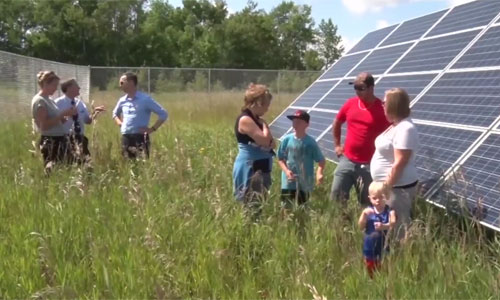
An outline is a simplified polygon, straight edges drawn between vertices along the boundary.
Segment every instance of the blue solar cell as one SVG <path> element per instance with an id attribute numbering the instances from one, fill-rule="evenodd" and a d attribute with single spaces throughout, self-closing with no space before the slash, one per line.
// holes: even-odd
<path id="1" fill-rule="evenodd" d="M 500 71 L 483 71 L 456 73 L 447 73 L 436 82 L 416 103 L 411 109 L 415 118 L 435 121 L 468 125 L 486 127 L 490 126 L 500 113 Z"/>
<path id="2" fill-rule="evenodd" d="M 369 72 L 373 74 L 383 74 L 404 52 L 408 50 L 411 44 L 405 44 L 397 46 L 375 50 L 359 65 L 348 75 L 351 76 L 355 76 L 359 73 L 365 71 Z"/>
<path id="3" fill-rule="evenodd" d="M 348 80 L 344 80 L 331 91 L 316 107 L 316 108 L 336 110 L 339 110 L 345 102 L 348 99 L 355 96 L 355 92 L 352 85 L 347 84 L 353 79 Z"/>
<path id="4" fill-rule="evenodd" d="M 412 101 L 434 78 L 437 74 L 425 74 L 423 75 L 409 75 L 397 76 L 383 77 L 376 85 L 375 89 L 375 93 L 380 99 L 384 98 L 385 91 L 392 88 L 396 88 L 396 87 L 405 89 L 409 95 Z"/>
<path id="5" fill-rule="evenodd" d="M 419 137 L 420 147 L 416 153 L 416 164 L 421 185 L 422 192 L 427 192 L 438 180 L 442 179 L 442 176 L 474 142 L 480 136 L 480 132 L 460 129 L 441 127 L 428 125 L 416 124 Z"/>
<path id="6" fill-rule="evenodd" d="M 324 74 L 319 79 L 323 79 L 342 78 L 348 72 L 357 64 L 358 64 L 360 60 L 364 58 L 368 53 L 354 54 L 356 55 L 344 56 L 337 61 L 334 66 Z"/>
<path id="7" fill-rule="evenodd" d="M 492 27 L 456 62 L 451 68 L 471 68 L 475 67 L 496 66 L 500 66 L 500 27 Z"/>
<path id="8" fill-rule="evenodd" d="M 448 36 L 440 38 L 426 40 L 419 42 L 389 73 L 398 73 L 423 71 L 440 70 L 447 66 L 479 32 L 478 30 Z"/>
<path id="9" fill-rule="evenodd" d="M 354 46 L 348 53 L 348 54 L 356 52 L 374 48 L 375 47 L 398 25 L 393 25 L 388 27 L 377 30 L 369 33 Z"/>
<path id="10" fill-rule="evenodd" d="M 331 125 L 336 114 L 335 113 L 327 112 L 316 111 L 312 111 L 310 112 L 309 113 L 311 118 L 307 132 L 310 135 L 314 138 L 318 138 L 323 131 L 326 130 L 329 125 Z"/>
<path id="11" fill-rule="evenodd" d="M 450 178 L 438 192 L 431 199 L 447 207 L 456 208 L 464 208 L 474 217 L 496 227 L 500 227 L 500 139 L 500 135 L 492 134 L 473 153 Z"/>
<path id="12" fill-rule="evenodd" d="M 333 135 L 331 130 L 325 134 L 318 142 L 319 147 L 321 148 L 322 152 L 327 159 L 332 160 L 336 162 L 338 161 L 338 158 L 335 152 L 335 149 L 333 141 Z M 347 133 L 346 125 L 343 125 L 342 129 L 341 138 L 341 143 L 344 144 L 346 135 Z"/>
<path id="13" fill-rule="evenodd" d="M 296 106 L 311 107 L 333 87 L 338 81 L 329 81 L 325 82 L 317 82 L 313 83 L 311 87 L 294 102 L 293 105 Z"/>
<path id="14" fill-rule="evenodd" d="M 497 15 L 500 10 L 500 1 L 493 0 L 480 0 L 455 7 L 427 36 L 432 36 L 461 30 L 486 25 Z"/>
<path id="15" fill-rule="evenodd" d="M 284 113 L 276 119 L 273 122 L 270 126 L 270 129 L 272 134 L 274 138 L 279 139 L 291 128 L 291 121 L 285 116 L 293 114 L 296 110 L 297 109 L 287 108 Z"/>
<path id="16" fill-rule="evenodd" d="M 408 41 L 419 39 L 442 15 L 447 11 L 445 10 L 438 12 L 420 17 L 412 20 L 406 21 L 381 44 L 381 46 L 384 46 L 398 43 Z"/>

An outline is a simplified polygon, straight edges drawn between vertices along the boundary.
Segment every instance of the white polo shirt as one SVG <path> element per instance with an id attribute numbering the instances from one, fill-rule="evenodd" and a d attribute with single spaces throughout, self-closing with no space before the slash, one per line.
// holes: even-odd
<path id="1" fill-rule="evenodd" d="M 84 134 L 85 122 L 90 121 L 90 115 L 84 102 L 79 99 L 75 98 L 75 102 L 78 113 L 78 120 L 80 124 L 81 132 L 82 136 Z M 72 100 L 66 96 L 61 96 L 55 100 L 56 104 L 61 111 L 71 108 L 72 106 L 71 102 Z M 67 134 L 72 133 L 73 129 L 74 122 L 71 116 L 63 125 L 65 129 Z"/>

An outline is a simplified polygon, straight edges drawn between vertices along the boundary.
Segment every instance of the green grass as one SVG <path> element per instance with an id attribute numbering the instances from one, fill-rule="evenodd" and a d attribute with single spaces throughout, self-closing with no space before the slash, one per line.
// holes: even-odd
<path id="1" fill-rule="evenodd" d="M 232 197 L 231 170 L 237 150 L 233 134 L 234 119 L 242 102 L 241 94 L 227 94 L 209 99 L 198 93 L 172 99 L 165 95 L 155 95 L 169 110 L 172 119 L 152 137 L 152 156 L 149 161 L 133 164 L 122 160 L 119 151 L 119 131 L 108 114 L 101 117 L 88 131 L 94 160 L 94 172 L 87 173 L 75 168 L 60 168 L 49 178 L 43 177 L 41 157 L 33 151 L 30 119 L 1 123 L 0 130 L 2 141 L 0 167 L 0 297 L 5 298 L 159 298 L 252 298 L 386 298 L 496 298 L 500 295 L 499 242 L 495 237 L 487 242 L 480 227 L 467 224 L 458 229 L 459 221 L 423 203 L 417 204 L 416 225 L 406 246 L 394 249 L 384 262 L 382 271 L 371 281 L 365 273 L 361 255 L 362 232 L 353 223 L 342 220 L 338 207 L 327 200 L 334 165 L 328 164 L 326 182 L 313 193 L 310 211 L 283 218 L 279 209 L 279 171 L 276 163 L 273 175 L 275 181 L 260 223 L 254 224 L 246 220 L 241 207 Z M 92 95 L 96 103 L 105 103 L 111 110 L 117 95 L 103 93 Z M 278 113 L 294 95 L 284 96 L 274 102 L 268 118 Z M 357 220 L 359 209 L 353 201 L 348 211 Z"/>

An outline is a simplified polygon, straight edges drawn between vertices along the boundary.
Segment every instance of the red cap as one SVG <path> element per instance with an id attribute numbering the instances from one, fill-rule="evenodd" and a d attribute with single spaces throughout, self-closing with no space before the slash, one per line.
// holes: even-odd
<path id="1" fill-rule="evenodd" d="M 287 118 L 291 120 L 295 119 L 296 118 L 303 120 L 308 123 L 309 123 L 310 119 L 310 115 L 306 112 L 302 110 L 298 110 L 292 115 L 288 115 Z"/>

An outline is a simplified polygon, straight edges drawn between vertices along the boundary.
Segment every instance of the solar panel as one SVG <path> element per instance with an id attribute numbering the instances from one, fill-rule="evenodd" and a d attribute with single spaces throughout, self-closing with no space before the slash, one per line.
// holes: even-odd
<path id="1" fill-rule="evenodd" d="M 310 121 L 308 129 L 308 134 L 315 138 L 315 139 L 319 137 L 329 126 L 333 121 L 336 114 L 332 112 L 315 111 L 311 111 L 310 114 Z"/>
<path id="2" fill-rule="evenodd" d="M 500 10 L 500 1 L 492 0 L 485 0 L 481 1 L 476 1 L 453 8 L 451 12 L 430 32 L 428 36 L 437 35 L 486 25 L 497 15 Z"/>
<path id="3" fill-rule="evenodd" d="M 327 92 L 339 81 L 327 81 L 325 82 L 316 82 L 311 85 L 293 104 L 295 106 L 303 106 L 307 107 L 312 106 Z"/>
<path id="4" fill-rule="evenodd" d="M 479 32 L 478 30 L 451 35 L 440 38 L 436 38 L 422 41 L 405 56 L 389 73 L 415 72 L 422 71 L 441 70 L 451 62 L 457 55 Z"/>
<path id="5" fill-rule="evenodd" d="M 421 182 L 421 186 L 424 192 L 430 189 L 446 172 L 474 142 L 480 136 L 481 132 L 454 128 L 450 128 L 420 124 L 416 124 L 419 136 L 420 148 L 417 153 L 416 162 L 419 177 Z"/>
<path id="6" fill-rule="evenodd" d="M 288 108 L 276 119 L 274 120 L 270 129 L 273 136 L 274 137 L 280 139 L 291 127 L 291 121 L 285 116 L 290 115 L 291 115 L 297 110 L 293 108 Z"/>
<path id="7" fill-rule="evenodd" d="M 383 74 L 391 65 L 395 63 L 398 58 L 407 50 L 408 50 L 411 44 L 402 44 L 404 45 L 395 46 L 387 48 L 378 49 L 373 52 L 360 64 L 356 68 L 350 72 L 349 76 L 355 76 L 359 73 L 363 71 L 369 70 L 373 74 Z"/>
<path id="8" fill-rule="evenodd" d="M 382 99 L 386 90 L 395 87 L 405 88 L 412 99 L 411 105 L 412 117 L 418 129 L 420 144 L 416 159 L 422 195 L 429 201 L 446 206 L 451 202 L 461 202 L 473 214 L 478 214 L 483 223 L 500 231 L 500 23 L 500 1 L 480 0 L 441 11 L 368 33 L 347 55 L 343 57 L 287 109 L 287 114 L 299 107 L 307 108 L 312 116 L 309 133 L 315 137 L 327 158 L 336 162 L 331 126 L 333 119 L 347 99 L 356 96 L 353 87 L 347 83 L 364 70 L 376 76 L 375 95 Z M 291 123 L 282 116 L 270 124 L 275 136 L 280 136 L 289 130 Z M 342 141 L 346 135 L 346 125 L 342 129 Z"/>
<path id="9" fill-rule="evenodd" d="M 401 26 L 380 45 L 383 46 L 419 39 L 443 14 L 447 11 L 443 10 L 443 11 L 438 12 L 428 15 L 404 22 Z"/>
<path id="10" fill-rule="evenodd" d="M 447 73 L 428 90 L 416 103 L 412 108 L 415 118 L 440 122 L 483 127 L 489 127 L 500 114 L 500 70 L 494 71 L 477 71 L 454 73 Z"/>
<path id="11" fill-rule="evenodd" d="M 412 100 L 436 77 L 436 74 L 419 74 L 415 75 L 408 75 L 396 76 L 384 77 L 378 82 L 376 86 L 375 93 L 378 98 L 383 99 L 384 97 L 384 92 L 389 89 L 397 87 L 404 87 L 407 92 Z"/>
<path id="12" fill-rule="evenodd" d="M 456 171 L 451 174 L 450 178 L 442 188 L 431 199 L 446 207 L 456 208 L 458 207 L 467 209 L 469 213 L 480 220 L 497 228 L 500 227 L 500 135 L 495 133 L 488 136 L 484 142 L 474 151 Z"/>
<path id="13" fill-rule="evenodd" d="M 320 80 L 325 79 L 337 78 L 342 77 L 350 70 L 363 58 L 369 53 L 366 52 L 364 53 L 356 54 L 348 56 L 345 56 L 341 58 L 324 74 L 320 77 Z"/>
<path id="14" fill-rule="evenodd" d="M 466 68 L 483 67 L 496 66 L 500 65 L 500 26 L 492 27 L 463 55 L 461 59 L 456 62 L 453 66 L 453 68 Z"/>
<path id="15" fill-rule="evenodd" d="M 373 48 L 379 44 L 396 26 L 397 25 L 393 25 L 388 27 L 377 30 L 367 34 L 364 38 L 353 47 L 348 53 L 353 53 Z"/>
<path id="16" fill-rule="evenodd" d="M 318 142 L 318 144 L 322 151 L 322 152 L 327 159 L 337 162 L 338 158 L 336 154 L 334 149 L 335 149 L 333 141 L 333 135 L 331 131 L 328 131 Z M 342 127 L 341 140 L 342 145 L 344 143 L 347 132 L 346 126 Z"/>
<path id="17" fill-rule="evenodd" d="M 317 108 L 334 110 L 338 111 L 344 103 L 346 99 L 350 98 L 354 96 L 353 90 L 353 86 L 348 84 L 348 83 L 354 79 L 345 79 L 338 85 L 320 101 L 316 107 Z"/>

